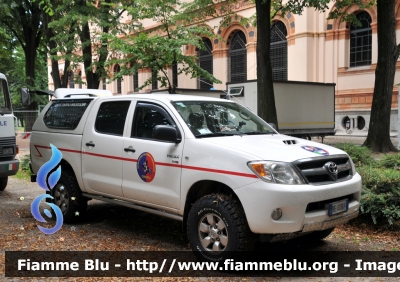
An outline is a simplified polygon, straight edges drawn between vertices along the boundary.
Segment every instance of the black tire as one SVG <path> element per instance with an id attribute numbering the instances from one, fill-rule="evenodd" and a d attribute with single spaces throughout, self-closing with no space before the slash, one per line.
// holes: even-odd
<path id="1" fill-rule="evenodd" d="M 211 194 L 203 197 L 196 201 L 189 212 L 187 222 L 187 233 L 192 248 L 199 260 L 206 261 L 221 261 L 227 258 L 232 258 L 237 256 L 239 251 L 249 251 L 254 250 L 255 242 L 255 236 L 250 230 L 242 206 L 233 198 L 227 195 L 221 194 Z"/>
<path id="2" fill-rule="evenodd" d="M 0 191 L 6 190 L 4 189 L 6 188 L 8 181 L 8 176 L 4 176 L 6 177 L 1 177 L 0 180 Z"/>
<path id="3" fill-rule="evenodd" d="M 320 231 L 315 231 L 300 238 L 304 238 L 306 241 L 313 242 L 322 240 L 327 237 L 334 231 L 335 227 Z"/>
<path id="4" fill-rule="evenodd" d="M 61 176 L 57 184 L 53 188 L 50 195 L 54 197 L 53 202 L 55 204 L 61 209 L 63 216 L 63 221 L 66 223 L 71 223 L 76 222 L 85 216 L 87 209 L 87 198 L 83 197 L 75 176 L 71 171 L 65 170 L 67 171 L 62 171 Z"/>

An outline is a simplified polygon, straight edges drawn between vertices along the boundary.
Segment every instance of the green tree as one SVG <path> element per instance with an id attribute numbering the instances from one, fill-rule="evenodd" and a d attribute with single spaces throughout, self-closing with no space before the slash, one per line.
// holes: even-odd
<path id="1" fill-rule="evenodd" d="M 7 0 L 2 0 L 0 3 L 0 22 L 12 35 L 12 37 L 17 39 L 23 50 L 25 55 L 25 71 L 26 83 L 31 86 L 35 86 L 35 71 L 37 52 L 41 42 L 43 33 L 43 26 L 42 11 L 38 2 L 26 0 L 13 1 Z"/>
<path id="2" fill-rule="evenodd" d="M 10 73 L 9 80 L 12 86 L 12 95 L 15 97 L 17 89 L 22 86 L 27 86 L 32 90 L 42 86 L 45 81 L 47 81 L 47 76 L 37 79 L 38 69 L 42 68 L 39 73 L 43 73 L 43 69 L 47 70 L 46 55 L 45 49 L 41 45 L 43 42 L 43 12 L 38 1 L 22 0 L 14 1 L 0 0 L 0 21 L 4 29 L 10 38 L 18 42 L 23 51 L 24 67 L 14 67 L 17 65 L 9 65 L 4 72 Z M 37 96 L 31 91 L 31 103 L 27 109 L 30 110 L 36 110 L 38 106 L 38 101 L 46 98 Z M 31 131 L 35 119 L 29 119 L 25 124 L 25 131 Z M 13 48 L 13 52 L 13 56 L 18 55 L 18 60 L 22 58 L 18 54 L 14 52 L 17 49 Z M 19 98 L 13 98 L 15 103 Z M 38 56 L 41 58 L 38 61 Z"/>
<path id="3" fill-rule="evenodd" d="M 211 0 L 203 1 L 195 1 L 185 4 L 178 0 L 136 0 L 135 6 L 125 7 L 129 14 L 134 20 L 125 27 L 125 36 L 123 37 L 117 34 L 110 38 L 111 46 L 115 59 L 109 63 L 121 65 L 121 70 L 114 79 L 134 73 L 143 68 L 151 69 L 156 75 L 161 87 L 166 87 L 170 93 L 176 93 L 177 83 L 177 78 L 181 73 L 193 77 L 203 77 L 215 83 L 222 83 L 199 66 L 195 57 L 183 54 L 183 47 L 191 45 L 199 49 L 204 49 L 202 37 L 214 38 L 215 36 L 209 28 L 201 24 L 207 15 L 215 15 L 216 13 Z M 149 30 L 144 30 L 139 21 L 148 19 L 154 20 L 154 26 Z M 138 89 L 142 89 L 153 82 L 154 78 L 150 77 Z M 172 72 L 172 76 L 167 75 L 169 68 Z"/>
<path id="4" fill-rule="evenodd" d="M 53 42 L 50 47 L 53 61 L 63 59 L 68 65 L 70 62 L 69 70 L 73 70 L 78 63 L 83 63 L 85 68 L 87 87 L 97 89 L 99 86 L 101 78 L 105 78 L 107 75 L 105 64 L 109 58 L 110 51 L 108 46 L 110 34 L 114 34 L 118 33 L 121 27 L 120 18 L 124 11 L 119 1 L 109 0 L 99 1 L 90 1 L 80 0 L 78 1 L 69 0 L 57 2 L 54 8 L 54 16 L 46 20 L 48 24 L 48 39 Z M 58 79 L 58 69 L 52 68 L 53 78 Z M 124 5 L 133 5 L 133 1 L 128 0 L 123 1 Z M 62 81 L 59 85 L 65 85 Z"/>

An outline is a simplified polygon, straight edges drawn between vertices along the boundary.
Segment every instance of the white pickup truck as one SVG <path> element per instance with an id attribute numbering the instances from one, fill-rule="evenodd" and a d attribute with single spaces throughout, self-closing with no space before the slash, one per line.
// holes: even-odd
<path id="1" fill-rule="evenodd" d="M 302 235 L 320 239 L 326 237 L 336 225 L 344 223 L 358 216 L 361 186 L 361 177 L 357 173 L 350 157 L 339 149 L 322 144 L 279 134 L 267 123 L 246 108 L 232 101 L 206 97 L 160 94 L 145 94 L 94 98 L 87 95 L 52 100 L 42 111 L 34 124 L 31 139 L 31 165 L 34 173 L 51 158 L 50 142 L 62 152 L 62 176 L 51 192 L 55 204 L 62 210 L 65 222 L 71 222 L 83 216 L 89 199 L 97 199 L 138 209 L 182 221 L 193 250 L 201 257 L 208 259 L 220 259 L 226 251 L 252 250 L 255 240 L 270 241 L 285 240 Z"/>

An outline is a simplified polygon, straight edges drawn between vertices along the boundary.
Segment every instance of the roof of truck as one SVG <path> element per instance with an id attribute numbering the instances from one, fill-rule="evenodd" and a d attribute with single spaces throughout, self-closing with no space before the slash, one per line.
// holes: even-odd
<path id="1" fill-rule="evenodd" d="M 95 97 L 112 96 L 112 95 L 111 91 L 107 90 L 91 89 L 79 89 L 63 88 L 59 88 L 55 90 L 54 95 L 57 99 L 68 98 L 89 97 Z"/>
<path id="2" fill-rule="evenodd" d="M 133 94 L 113 96 L 103 95 L 98 96 L 96 95 L 91 96 L 87 95 L 89 93 L 76 94 L 72 94 L 70 93 L 56 99 L 58 100 L 65 99 L 77 99 L 81 98 L 88 99 L 86 98 L 99 99 L 115 99 L 117 100 L 130 98 L 139 99 L 151 99 L 159 101 L 167 102 L 176 101 L 230 101 L 224 99 L 205 96 L 192 95 L 176 94 Z"/>

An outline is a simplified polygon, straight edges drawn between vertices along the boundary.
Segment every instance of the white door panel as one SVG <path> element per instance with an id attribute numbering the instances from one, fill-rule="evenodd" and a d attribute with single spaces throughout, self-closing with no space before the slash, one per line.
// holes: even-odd
<path id="1" fill-rule="evenodd" d="M 123 161 L 122 157 L 124 140 L 123 136 L 125 128 L 125 122 L 129 106 L 131 101 L 107 101 L 94 105 L 92 111 L 98 114 L 95 119 L 92 114 L 92 119 L 87 122 L 82 140 L 82 173 L 85 187 L 88 189 L 88 192 L 96 192 L 110 195 L 123 196 L 121 185 L 122 183 L 122 177 Z"/>
<path id="2" fill-rule="evenodd" d="M 123 177 L 122 188 L 124 197 L 133 200 L 154 205 L 176 209 L 180 209 L 180 185 L 183 144 L 183 141 L 176 143 L 166 142 L 153 139 L 153 128 L 158 125 L 168 125 L 173 126 L 179 130 L 178 124 L 173 119 L 171 115 L 160 105 L 153 103 L 138 102 L 136 106 L 135 113 L 131 113 L 133 117 L 132 122 L 131 138 L 124 138 L 123 167 Z"/>

